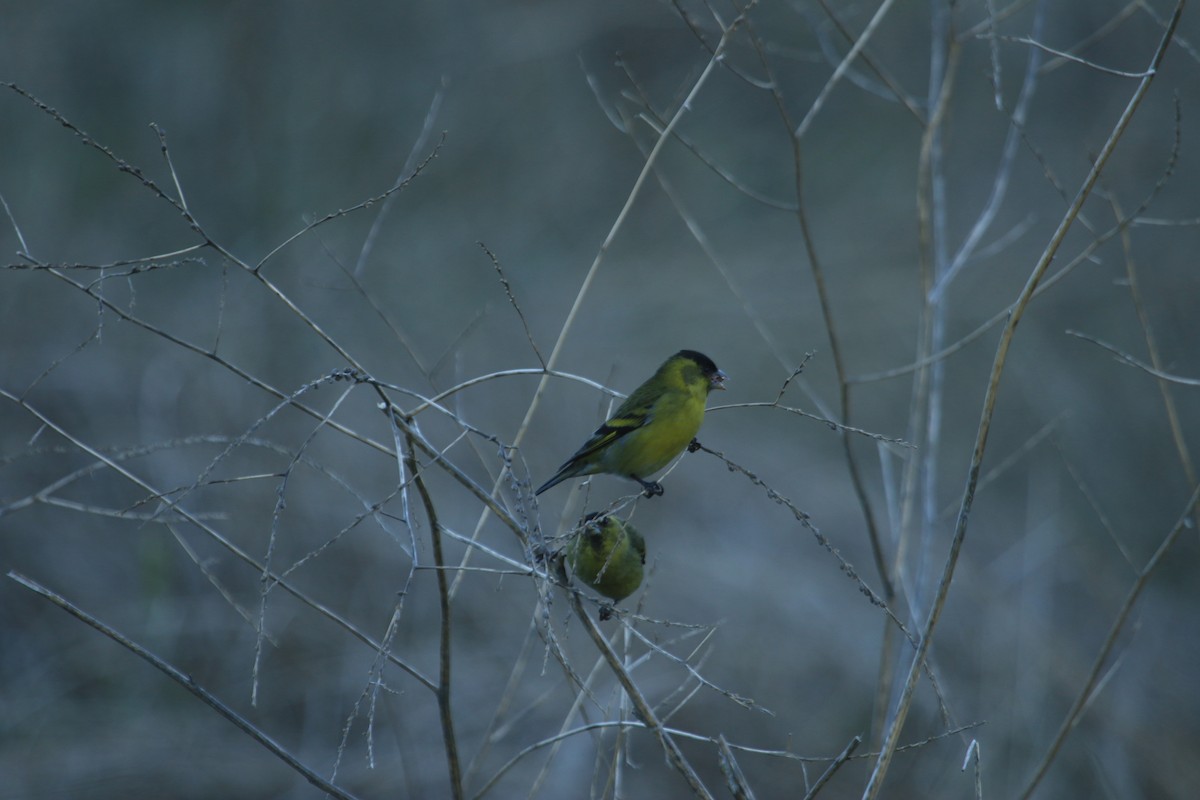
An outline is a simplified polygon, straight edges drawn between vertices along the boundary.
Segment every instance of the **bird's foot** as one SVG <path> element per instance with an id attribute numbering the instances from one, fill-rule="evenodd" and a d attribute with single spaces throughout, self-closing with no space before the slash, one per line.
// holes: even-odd
<path id="1" fill-rule="evenodd" d="M 635 476 L 631 476 L 642 486 L 646 497 L 649 498 L 656 496 L 660 496 L 664 494 L 664 490 L 660 483 L 653 481 L 645 481 Z"/>
<path id="2" fill-rule="evenodd" d="M 599 621 L 607 621 L 613 617 L 615 612 L 615 606 L 607 604 L 602 604 L 599 609 Z"/>
<path id="3" fill-rule="evenodd" d="M 687 446 L 687 452 L 692 453 L 696 452 L 702 448 L 702 445 L 697 438 L 693 438 L 691 442 Z"/>

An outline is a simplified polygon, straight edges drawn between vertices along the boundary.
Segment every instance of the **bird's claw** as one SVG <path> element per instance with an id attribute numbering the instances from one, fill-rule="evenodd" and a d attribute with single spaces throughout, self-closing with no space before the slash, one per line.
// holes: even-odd
<path id="1" fill-rule="evenodd" d="M 664 494 L 664 490 L 660 483 L 653 481 L 639 481 L 644 489 L 644 496 L 650 498 L 663 495 Z"/>
<path id="2" fill-rule="evenodd" d="M 698 439 L 693 438 L 691 442 L 687 445 L 687 452 L 692 453 L 696 452 L 702 448 L 702 446 Z"/>

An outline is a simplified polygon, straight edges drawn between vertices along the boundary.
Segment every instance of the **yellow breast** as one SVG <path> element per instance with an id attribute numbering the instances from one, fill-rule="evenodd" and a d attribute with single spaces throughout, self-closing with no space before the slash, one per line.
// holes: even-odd
<path id="1" fill-rule="evenodd" d="M 656 402 L 648 423 L 615 442 L 604 455 L 604 471 L 646 478 L 669 464 L 696 436 L 703 420 L 705 405 L 705 392 L 685 391 L 668 391 Z"/>

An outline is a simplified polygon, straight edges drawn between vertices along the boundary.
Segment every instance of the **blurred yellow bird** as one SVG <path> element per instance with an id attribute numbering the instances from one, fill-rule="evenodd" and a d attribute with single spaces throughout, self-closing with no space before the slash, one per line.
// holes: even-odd
<path id="1" fill-rule="evenodd" d="M 637 388 L 617 410 L 552 477 L 534 493 L 539 494 L 569 478 L 604 473 L 623 476 L 640 483 L 648 497 L 664 494 L 662 485 L 646 478 L 665 467 L 693 441 L 703 420 L 707 395 L 714 389 L 723 389 L 727 377 L 709 357 L 692 350 L 681 350 L 663 363 L 651 378 Z"/>
<path id="2" fill-rule="evenodd" d="M 567 548 L 567 561 L 575 575 L 580 581 L 601 594 L 618 602 L 636 591 L 643 579 L 646 548 L 644 539 L 634 527 L 614 516 L 592 513 L 587 516 L 583 526 Z M 606 619 L 610 614 L 606 615 L 602 608 L 601 619 Z"/>

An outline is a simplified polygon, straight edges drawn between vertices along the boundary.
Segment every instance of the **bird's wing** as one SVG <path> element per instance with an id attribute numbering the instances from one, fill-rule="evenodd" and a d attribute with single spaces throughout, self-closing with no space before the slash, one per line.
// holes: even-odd
<path id="1" fill-rule="evenodd" d="M 639 389 L 620 406 L 611 418 L 599 427 L 572 458 L 571 462 L 576 462 L 598 453 L 622 437 L 650 423 L 653 418 L 653 408 L 658 396 L 648 396 Z"/>

